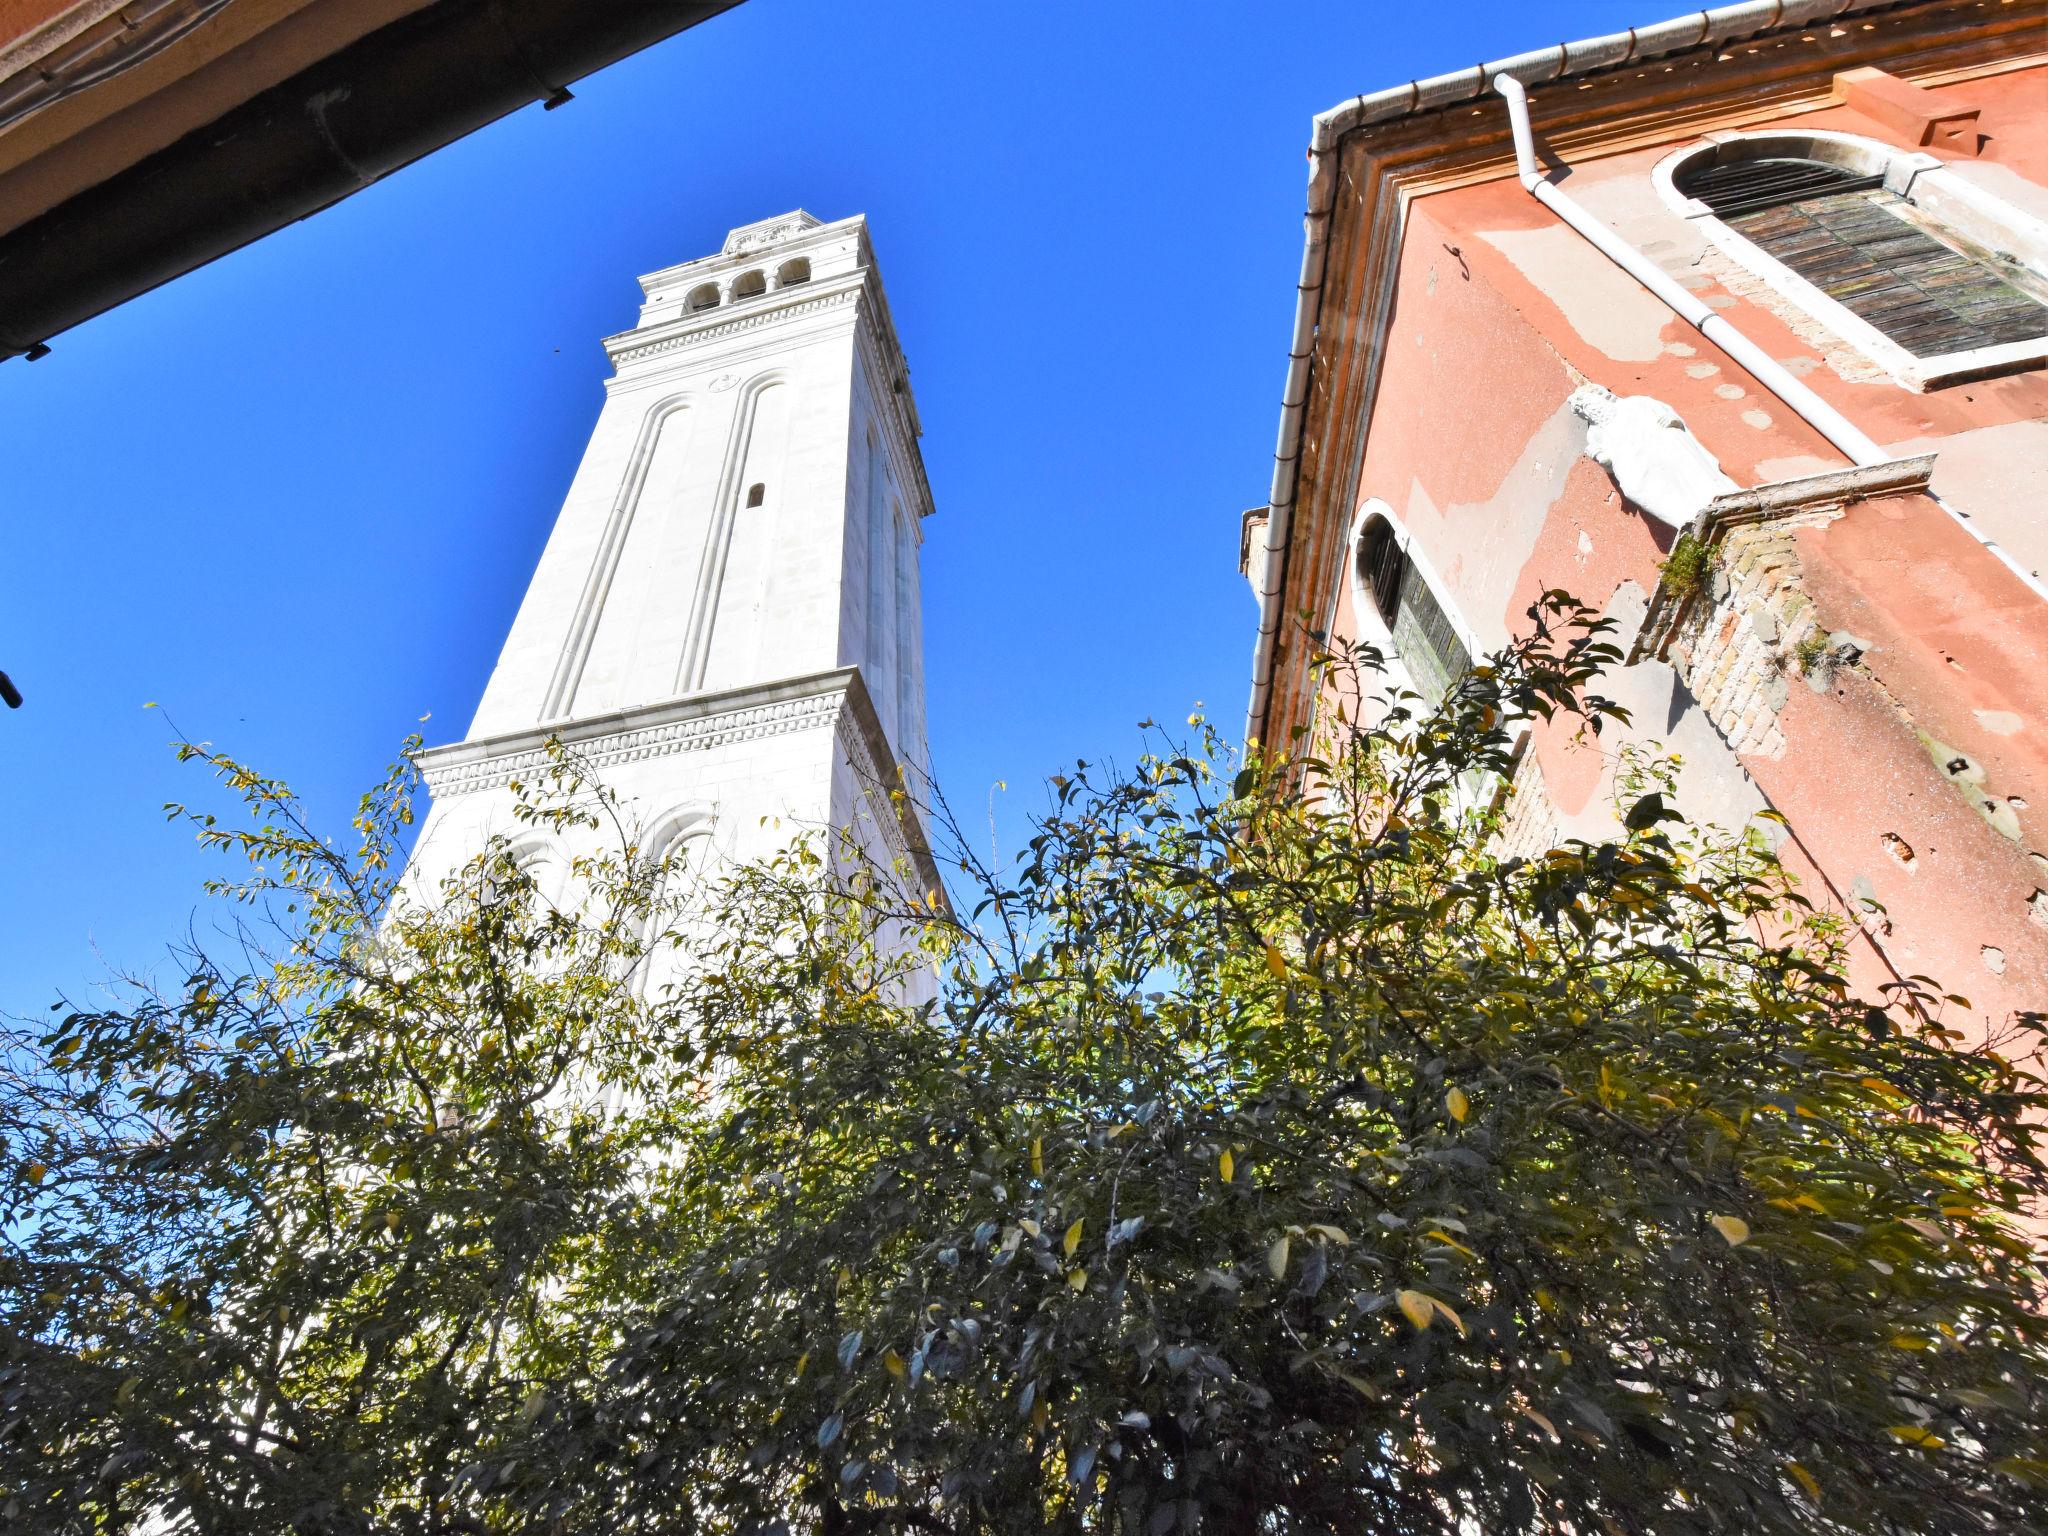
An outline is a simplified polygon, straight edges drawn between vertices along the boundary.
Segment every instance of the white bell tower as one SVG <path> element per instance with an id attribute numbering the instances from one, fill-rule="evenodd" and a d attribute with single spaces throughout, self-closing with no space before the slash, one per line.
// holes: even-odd
<path id="1" fill-rule="evenodd" d="M 603 342 L 615 369 L 592 437 L 465 739 L 420 755 L 433 803 L 413 858 L 415 875 L 430 882 L 473 855 L 491 832 L 541 842 L 514 821 L 512 780 L 539 776 L 549 736 L 558 737 L 628 801 L 658 853 L 674 837 L 698 838 L 724 857 L 755 858 L 803 827 L 859 828 L 880 856 L 909 859 L 921 880 L 937 883 L 917 821 L 886 799 L 900 764 L 926 765 L 918 553 L 931 498 L 918 446 L 919 424 L 863 217 L 825 223 L 800 210 L 731 231 L 720 253 L 641 277 L 645 298 L 636 327 Z"/>

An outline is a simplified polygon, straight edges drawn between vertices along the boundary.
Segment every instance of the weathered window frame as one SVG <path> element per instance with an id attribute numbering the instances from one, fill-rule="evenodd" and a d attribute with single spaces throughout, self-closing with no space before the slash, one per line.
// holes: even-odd
<path id="1" fill-rule="evenodd" d="M 1842 339 L 1904 387 L 1918 391 L 1954 382 L 2035 367 L 2048 360 L 2048 332 L 2034 339 L 1918 357 L 1723 221 L 1708 205 L 1679 191 L 1675 181 L 1685 163 L 1698 156 L 1740 143 L 1757 156 L 1794 156 L 1836 165 L 1861 175 L 1882 175 L 1884 188 L 1912 206 L 1970 255 L 1973 247 L 1998 252 L 2048 284 L 2048 225 L 1971 182 L 1936 157 L 1859 136 L 1822 130 L 1711 133 L 1664 158 L 1652 171 L 1652 181 L 1667 204 L 1702 231 L 1705 237 L 1798 309 Z"/>
<path id="2" fill-rule="evenodd" d="M 1403 580 L 1420 580 L 1465 650 L 1469 664 L 1476 664 L 1485 653 L 1456 604 L 1450 599 L 1429 562 L 1420 556 L 1405 526 L 1386 501 L 1372 497 L 1361 504 L 1353 523 L 1347 557 L 1347 574 L 1356 638 L 1380 651 L 1385 658 L 1388 681 L 1397 687 L 1411 690 L 1428 697 L 1419 674 L 1396 646 L 1392 624 L 1382 617 L 1375 596 L 1360 569 L 1364 537 L 1374 522 L 1386 523 L 1403 565 Z"/>

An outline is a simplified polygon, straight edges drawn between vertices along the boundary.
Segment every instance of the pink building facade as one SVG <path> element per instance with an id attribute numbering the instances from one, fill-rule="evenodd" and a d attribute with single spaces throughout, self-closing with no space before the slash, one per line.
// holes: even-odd
<path id="1" fill-rule="evenodd" d="M 1360 97 L 1317 119 L 1301 294 L 1270 505 L 1248 515 L 1242 556 L 1261 608 L 1249 734 L 1279 745 L 1315 715 L 1311 631 L 1376 642 L 1425 695 L 1518 631 L 1538 594 L 1562 587 L 1612 617 L 1631 660 L 1604 688 L 1633 712 L 1632 732 L 1535 731 L 1507 787 L 1507 837 L 1533 846 L 1613 832 L 1613 780 L 1628 740 L 1681 757 L 1680 801 L 1692 816 L 1738 827 L 1769 807 L 1785 824 L 1764 823 L 1809 893 L 1860 926 L 1857 977 L 1865 986 L 1922 974 L 1967 997 L 1978 1029 L 2048 1005 L 2048 323 L 2048 11 L 2036 0 L 1759 0 Z M 1511 112 L 1525 93 L 1528 115 L 1520 175 Z"/>

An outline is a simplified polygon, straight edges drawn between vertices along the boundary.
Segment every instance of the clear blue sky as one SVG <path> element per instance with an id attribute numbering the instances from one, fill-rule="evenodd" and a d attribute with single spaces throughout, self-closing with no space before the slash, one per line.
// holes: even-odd
<path id="1" fill-rule="evenodd" d="M 1042 799 L 1037 781 L 1076 756 L 1130 758 L 1140 717 L 1178 718 L 1200 699 L 1231 729 L 1242 720 L 1255 608 L 1234 566 L 1239 512 L 1266 494 L 1298 261 L 1308 119 L 1346 96 L 1532 47 L 1659 19 L 1659 3 L 1394 5 L 1375 0 L 749 0 L 737 10 L 582 83 L 564 110 L 527 109 L 322 214 L 58 338 L 48 359 L 0 365 L 0 447 L 8 472 L 0 658 L 29 701 L 0 720 L 0 1009 L 34 1011 L 115 965 L 148 966 L 189 922 L 210 861 L 161 816 L 165 800 L 203 797 L 196 773 L 172 765 L 165 716 L 297 785 L 336 827 L 421 715 L 435 742 L 463 732 L 598 410 L 606 364 L 596 339 L 633 321 L 637 274 L 716 250 L 727 228 L 800 205 L 827 219 L 866 212 L 913 374 L 935 504 L 924 564 L 931 737 L 942 782 L 968 807 L 1007 778 L 1006 846 Z"/>

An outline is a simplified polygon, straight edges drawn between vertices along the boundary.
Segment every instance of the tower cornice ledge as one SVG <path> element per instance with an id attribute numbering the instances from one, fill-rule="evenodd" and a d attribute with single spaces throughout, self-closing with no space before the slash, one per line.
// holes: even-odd
<path id="1" fill-rule="evenodd" d="M 513 778 L 545 769 L 548 741 L 557 739 L 593 767 L 699 749 L 832 724 L 858 676 L 857 669 L 848 667 L 741 688 L 689 695 L 648 705 L 543 724 L 511 732 L 424 749 L 413 757 L 435 796 L 450 796 L 503 785 Z"/>
<path id="2" fill-rule="evenodd" d="M 558 741 L 585 767 L 599 774 L 617 765 L 817 729 L 845 730 L 857 770 L 873 780 L 867 787 L 885 796 L 899 783 L 899 767 L 858 667 L 842 667 L 767 683 L 700 694 L 423 749 L 412 756 L 430 792 L 439 800 L 505 787 L 515 780 L 531 780 L 549 771 L 549 741 Z M 941 884 L 920 819 L 910 805 L 890 799 L 898 852 L 909 855 L 926 890 Z"/>
<path id="3" fill-rule="evenodd" d="M 601 342 L 615 367 L 623 367 L 688 346 L 723 338 L 854 303 L 865 284 L 865 274 L 857 272 L 837 278 L 819 280 L 797 289 L 777 290 L 761 298 L 740 302 L 746 307 L 726 306 L 607 336 Z"/>

